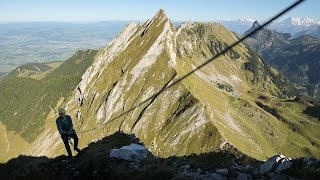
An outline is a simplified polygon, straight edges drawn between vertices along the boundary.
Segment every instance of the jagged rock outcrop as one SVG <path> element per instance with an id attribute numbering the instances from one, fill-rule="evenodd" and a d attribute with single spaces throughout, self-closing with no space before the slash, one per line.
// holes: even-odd
<path id="1" fill-rule="evenodd" d="M 132 143 L 128 146 L 124 146 L 118 149 L 112 149 L 110 153 L 110 157 L 113 158 L 123 159 L 129 161 L 135 162 L 139 162 L 142 160 L 147 158 L 149 154 L 149 153 L 146 147 L 142 145 Z"/>
<path id="2" fill-rule="evenodd" d="M 277 155 L 276 155 L 267 160 L 264 164 L 261 165 L 259 169 L 259 173 L 263 174 L 267 173 L 276 172 L 282 171 L 290 168 L 292 164 L 292 163 L 291 159 L 286 157 L 281 154 Z"/>

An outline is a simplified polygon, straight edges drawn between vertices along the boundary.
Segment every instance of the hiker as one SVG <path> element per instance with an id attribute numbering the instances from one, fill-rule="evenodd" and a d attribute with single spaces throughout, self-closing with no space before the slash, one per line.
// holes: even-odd
<path id="1" fill-rule="evenodd" d="M 73 125 L 71 117 L 68 115 L 66 115 L 66 112 L 64 108 L 59 108 L 58 111 L 59 112 L 59 116 L 56 120 L 57 127 L 63 141 L 68 154 L 68 157 L 72 157 L 72 153 L 70 148 L 68 140 L 69 138 L 73 138 L 74 142 L 74 150 L 78 152 L 78 153 L 82 150 L 78 149 L 78 138 L 76 133 L 74 129 L 73 130 Z"/>

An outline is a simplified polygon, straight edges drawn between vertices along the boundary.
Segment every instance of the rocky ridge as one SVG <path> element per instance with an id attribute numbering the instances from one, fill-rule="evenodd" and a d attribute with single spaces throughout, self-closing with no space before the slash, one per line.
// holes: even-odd
<path id="1" fill-rule="evenodd" d="M 287 121 L 298 121 L 287 117 L 287 109 L 270 111 L 266 107 L 272 108 L 280 108 L 286 105 L 299 105 L 282 99 L 290 97 L 283 86 L 290 87 L 288 81 L 279 73 L 269 66 L 252 51 L 241 44 L 218 58 L 210 64 L 171 88 L 159 94 L 156 93 L 166 87 L 180 77 L 237 40 L 235 36 L 221 25 L 200 23 L 182 24 L 180 28 L 174 29 L 172 24 L 162 9 L 154 17 L 143 24 L 131 23 L 125 29 L 100 55 L 86 71 L 74 93 L 64 105 L 72 116 L 76 118 L 75 125 L 81 139 L 80 146 L 85 146 L 117 131 L 136 134 L 153 154 L 162 157 L 179 156 L 217 151 L 223 148 L 226 142 L 249 156 L 263 160 L 279 152 L 294 157 L 305 155 L 318 157 L 320 153 L 317 147 L 318 141 L 306 131 L 294 131 L 293 128 L 310 128 L 316 134 L 313 130 L 320 126 L 317 122 L 307 120 L 307 116 L 299 114 L 304 124 L 298 122 L 291 123 Z M 60 141 L 60 137 L 52 120 L 56 116 L 53 112 L 49 115 L 45 130 L 32 144 L 27 154 L 54 157 L 65 152 Z M 153 95 L 155 96 L 131 111 L 131 108 Z M 298 151 L 294 152 L 285 147 L 293 147 Z M 276 107 L 269 107 L 268 105 L 276 104 Z M 270 102 L 270 97 L 277 97 Z"/>

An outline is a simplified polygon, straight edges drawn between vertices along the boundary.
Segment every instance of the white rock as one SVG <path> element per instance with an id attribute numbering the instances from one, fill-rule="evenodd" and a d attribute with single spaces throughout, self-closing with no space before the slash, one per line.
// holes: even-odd
<path id="1" fill-rule="evenodd" d="M 288 158 L 281 154 L 277 154 L 279 155 L 276 155 L 267 160 L 264 164 L 260 165 L 259 172 L 261 174 L 270 173 L 274 171 L 275 170 L 276 172 L 284 170 L 291 167 L 292 163 L 290 158 Z"/>
<path id="2" fill-rule="evenodd" d="M 122 159 L 129 161 L 135 162 L 139 162 L 147 157 L 149 153 L 146 147 L 144 146 L 132 143 L 128 146 L 124 146 L 119 149 L 112 149 L 110 153 L 110 157 Z"/>
<path id="3" fill-rule="evenodd" d="M 271 172 L 272 169 L 276 166 L 277 166 L 277 161 L 279 160 L 279 156 L 281 155 L 276 155 L 270 158 L 264 163 L 261 166 L 260 164 L 259 173 L 264 174 L 270 172 Z"/>

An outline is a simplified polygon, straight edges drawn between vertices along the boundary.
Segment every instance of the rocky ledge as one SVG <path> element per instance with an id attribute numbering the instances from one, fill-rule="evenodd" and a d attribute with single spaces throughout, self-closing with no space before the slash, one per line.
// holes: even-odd
<path id="1" fill-rule="evenodd" d="M 119 179 L 206 179 L 239 179 L 243 180 L 250 179 L 320 179 L 320 161 L 314 158 L 306 157 L 295 159 L 288 158 L 281 154 L 276 155 L 263 162 L 255 160 L 240 153 L 231 147 L 224 151 L 178 157 L 161 158 L 153 156 L 141 142 L 133 135 L 127 135 L 119 132 L 91 144 L 79 154 L 72 159 L 62 156 L 51 159 L 44 157 L 36 157 L 20 156 L 5 163 L 0 165 L 0 176 L 6 179 L 59 179 L 63 178 L 70 179 L 78 179 L 92 177 L 98 178 Z"/>

